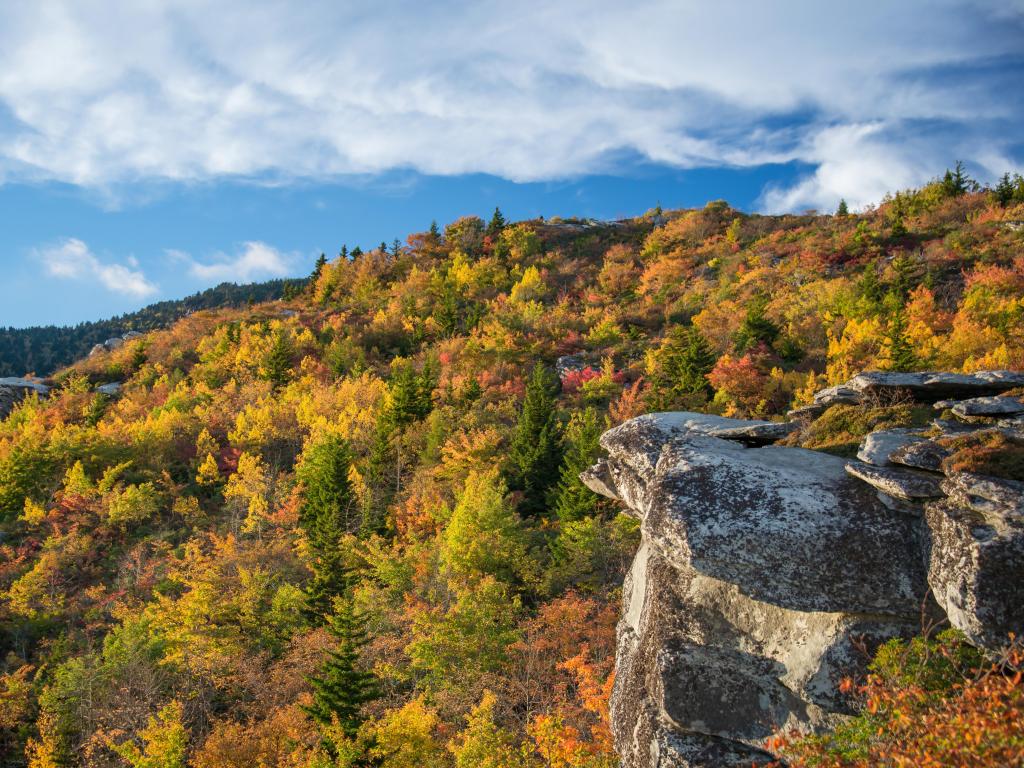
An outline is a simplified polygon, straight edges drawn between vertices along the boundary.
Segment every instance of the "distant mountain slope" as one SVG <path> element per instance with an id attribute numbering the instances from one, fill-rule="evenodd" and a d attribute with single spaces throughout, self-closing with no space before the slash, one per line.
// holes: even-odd
<path id="1" fill-rule="evenodd" d="M 0 377 L 19 376 L 29 373 L 46 376 L 86 356 L 94 345 L 133 330 L 143 332 L 166 326 L 194 311 L 223 307 L 240 306 L 250 302 L 261 302 L 281 298 L 289 287 L 297 288 L 305 284 L 305 280 L 287 280 L 283 279 L 242 285 L 227 282 L 179 300 L 171 300 L 155 303 L 135 312 L 100 321 L 82 323 L 75 326 L 43 326 L 24 328 L 0 328 Z"/>

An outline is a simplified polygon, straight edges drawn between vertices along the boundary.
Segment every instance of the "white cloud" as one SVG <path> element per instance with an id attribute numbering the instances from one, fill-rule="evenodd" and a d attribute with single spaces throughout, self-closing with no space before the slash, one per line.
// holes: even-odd
<path id="1" fill-rule="evenodd" d="M 296 257 L 291 254 L 284 254 L 271 246 L 259 241 L 251 241 L 243 244 L 242 251 L 233 257 L 220 254 L 211 263 L 202 263 L 195 261 L 178 251 L 168 252 L 171 257 L 179 260 L 183 257 L 190 261 L 189 271 L 194 277 L 207 281 L 249 282 L 258 279 L 284 277 L 292 271 Z"/>
<path id="2" fill-rule="evenodd" d="M 36 256 L 41 260 L 47 273 L 57 278 L 84 281 L 98 282 L 110 291 L 138 298 L 143 298 L 158 292 L 158 287 L 147 279 L 141 271 L 118 263 L 105 263 L 92 253 L 88 246 L 82 240 L 75 238 L 68 238 L 56 244 L 36 250 Z M 134 259 L 129 259 L 133 266 L 138 266 Z"/>
<path id="3" fill-rule="evenodd" d="M 857 171 L 839 152 L 844 141 L 870 150 L 873 164 L 894 158 L 909 182 L 917 183 L 958 157 L 984 165 L 983 157 L 1014 157 L 1012 137 L 1024 114 L 1018 90 L 1024 6 L 1017 0 L 868 0 L 840 5 L 811 0 L 758 3 L 724 0 L 710 5 L 699 0 L 594 0 L 416 3 L 410 0 L 284 4 L 256 0 L 116 2 L 54 0 L 44 3 L 0 4 L 0 179 L 55 179 L 96 187 L 148 179 L 205 180 L 224 177 L 320 179 L 403 168 L 438 174 L 485 172 L 516 180 L 550 179 L 604 170 L 623 153 L 683 168 L 801 160 L 823 166 L 794 190 L 770 192 L 772 204 L 826 203 L 837 192 L 853 200 L 869 196 L 877 186 L 874 170 Z M 1002 79 L 982 68 L 1004 60 L 1018 69 Z M 935 126 L 925 138 L 901 144 L 925 123 Z M 960 76 L 935 76 L 937 67 L 953 68 Z M 866 126 L 878 126 L 870 137 L 852 138 Z"/>

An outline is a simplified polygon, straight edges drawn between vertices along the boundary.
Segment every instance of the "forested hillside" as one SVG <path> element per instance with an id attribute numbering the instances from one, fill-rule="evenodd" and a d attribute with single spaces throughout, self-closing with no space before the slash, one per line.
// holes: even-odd
<path id="1" fill-rule="evenodd" d="M 207 309 L 243 306 L 251 302 L 260 302 L 281 298 L 287 291 L 301 288 L 301 281 L 275 280 L 263 283 L 242 285 L 224 283 L 180 300 L 158 302 L 139 311 L 106 320 L 81 323 L 72 327 L 46 326 L 19 328 L 0 328 L 0 377 L 34 375 L 46 376 L 86 356 L 95 345 L 131 331 L 143 332 L 165 327 L 192 312 Z"/>
<path id="2" fill-rule="evenodd" d="M 675 409 L 772 418 L 861 370 L 1024 368 L 1024 197 L 977 190 L 953 175 L 860 214 L 763 216 L 743 214 L 720 200 L 697 210 L 659 211 L 616 223 L 466 218 L 407 237 L 407 244 L 322 263 L 299 297 L 201 312 L 61 371 L 49 400 L 27 399 L 0 426 L 0 651 L 0 750 L 3 765 L 239 768 L 255 766 L 526 767 L 595 768 L 614 765 L 607 711 L 621 579 L 639 541 L 635 522 L 582 486 L 577 474 L 594 461 L 601 431 L 645 411 Z M 873 426 L 844 422 L 815 445 L 840 452 Z M 60 350 L 23 358 L 39 373 Z M 124 381 L 117 397 L 97 394 L 93 384 Z"/>

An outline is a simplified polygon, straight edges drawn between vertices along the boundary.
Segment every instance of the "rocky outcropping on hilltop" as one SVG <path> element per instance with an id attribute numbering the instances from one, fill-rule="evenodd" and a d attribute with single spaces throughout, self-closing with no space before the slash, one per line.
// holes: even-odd
<path id="1" fill-rule="evenodd" d="M 50 387 L 36 380 L 13 377 L 0 378 L 0 420 L 5 419 L 19 402 L 34 392 L 44 397 L 49 391 Z"/>
<path id="2" fill-rule="evenodd" d="M 620 501 L 641 521 L 642 543 L 625 584 L 612 707 L 613 730 L 624 768 L 749 765 L 772 759 L 761 747 L 772 734 L 793 729 L 819 730 L 835 726 L 849 711 L 837 688 L 842 677 L 862 671 L 870 649 L 889 638 L 916 635 L 925 621 L 948 621 L 981 647 L 997 647 L 1012 632 L 1024 632 L 1024 483 L 963 468 L 964 445 L 1024 445 L 1024 403 L 1002 393 L 1024 385 L 1024 373 L 988 372 L 976 374 L 862 374 L 843 386 L 823 391 L 813 407 L 794 414 L 807 419 L 836 404 L 856 404 L 888 394 L 935 405 L 941 416 L 928 426 L 880 431 L 866 436 L 855 461 L 807 449 L 771 444 L 801 428 L 801 424 L 742 421 L 690 413 L 663 413 L 638 417 L 606 433 L 601 441 L 609 456 L 583 475 L 593 490 Z"/>

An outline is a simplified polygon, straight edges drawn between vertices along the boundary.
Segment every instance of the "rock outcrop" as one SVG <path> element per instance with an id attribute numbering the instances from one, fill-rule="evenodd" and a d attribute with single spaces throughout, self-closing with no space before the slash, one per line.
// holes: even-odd
<path id="1" fill-rule="evenodd" d="M 0 378 L 0 420 L 6 419 L 17 404 L 34 392 L 44 397 L 49 391 L 49 386 L 41 382 L 31 379 L 12 377 Z"/>
<path id="2" fill-rule="evenodd" d="M 694 413 L 663 413 L 638 417 L 605 433 L 601 441 L 609 456 L 582 475 L 594 491 L 618 500 L 641 521 L 642 542 L 624 586 L 612 707 L 613 731 L 624 768 L 746 766 L 772 760 L 761 748 L 769 736 L 794 729 L 813 731 L 835 726 L 849 711 L 837 688 L 842 677 L 862 671 L 872 649 L 887 639 L 919 633 L 923 617 L 948 621 L 980 646 L 997 647 L 1010 631 L 1024 631 L 1024 483 L 941 470 L 950 450 L 933 439 L 938 430 L 910 429 L 868 437 L 856 462 L 819 452 L 767 444 L 793 431 L 796 425 L 738 421 Z M 825 398 L 843 404 L 890 386 L 933 403 L 962 393 L 967 399 L 986 398 L 985 404 L 951 410 L 992 420 L 1017 412 L 1011 403 L 986 404 L 995 395 L 1024 384 L 1024 375 L 999 372 L 984 374 L 863 374 Z"/>

